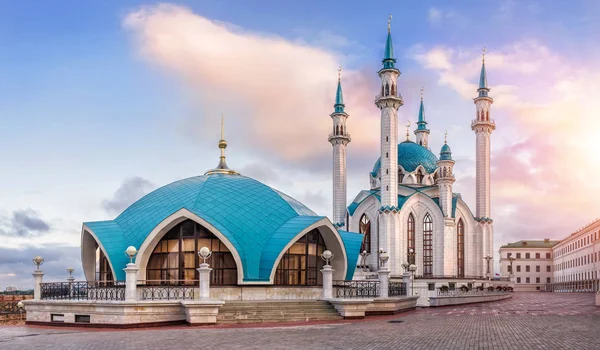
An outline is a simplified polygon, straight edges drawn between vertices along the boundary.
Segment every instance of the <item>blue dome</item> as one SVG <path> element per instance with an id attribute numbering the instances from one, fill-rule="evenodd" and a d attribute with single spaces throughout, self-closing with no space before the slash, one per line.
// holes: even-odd
<path id="1" fill-rule="evenodd" d="M 451 150 L 447 143 L 445 143 L 442 147 L 440 153 L 440 160 L 452 160 L 451 154 L 452 154 Z"/>
<path id="2" fill-rule="evenodd" d="M 422 165 L 428 174 L 433 173 L 437 167 L 436 163 L 438 160 L 436 156 L 428 149 L 411 141 L 404 141 L 398 145 L 398 165 L 402 166 L 407 172 L 414 172 L 418 166 Z M 381 166 L 381 158 L 379 158 L 375 164 L 371 175 L 376 176 Z"/>
<path id="3" fill-rule="evenodd" d="M 120 266 L 125 266 L 127 260 L 123 252 L 127 246 L 132 245 L 139 249 L 150 233 L 164 220 L 181 209 L 186 209 L 203 219 L 213 226 L 227 238 L 239 253 L 244 272 L 244 281 L 269 281 L 271 270 L 280 252 L 293 237 L 307 227 L 323 219 L 298 201 L 254 179 L 239 175 L 211 174 L 180 180 L 162 187 L 144 196 L 128 208 L 114 220 L 84 223 L 94 233 L 101 242 L 113 265 L 117 280 L 125 276 Z M 340 232 L 343 241 L 346 232 Z M 360 246 L 359 241 L 356 251 L 357 257 Z"/>

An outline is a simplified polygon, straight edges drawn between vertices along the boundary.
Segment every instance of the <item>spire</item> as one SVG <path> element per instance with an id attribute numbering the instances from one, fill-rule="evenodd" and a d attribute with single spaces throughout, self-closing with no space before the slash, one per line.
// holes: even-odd
<path id="1" fill-rule="evenodd" d="M 393 68 L 391 69 L 395 68 L 395 64 L 396 60 L 394 56 L 393 44 L 391 36 L 391 22 L 392 16 L 391 13 L 388 19 L 388 32 L 385 49 L 383 64 L 384 69 Z"/>
<path id="2" fill-rule="evenodd" d="M 423 96 L 424 89 L 422 86 L 421 91 L 421 98 L 419 114 L 417 125 L 418 125 L 417 130 L 427 130 L 427 126 L 426 128 L 427 123 L 425 119 Z"/>
<path id="3" fill-rule="evenodd" d="M 487 82 L 487 76 L 485 66 L 485 57 L 486 49 L 485 46 L 482 50 L 482 66 L 480 74 L 479 85 L 478 90 L 477 90 L 479 93 L 479 97 L 487 97 L 488 95 L 489 90 Z"/>
<path id="4" fill-rule="evenodd" d="M 406 129 L 406 141 L 410 141 L 409 130 L 411 124 L 409 119 L 405 125 Z"/>
<path id="5" fill-rule="evenodd" d="M 233 170 L 229 169 L 226 163 L 225 148 L 227 147 L 227 143 L 224 137 L 224 117 L 222 114 L 221 123 L 221 138 L 218 143 L 218 147 L 220 148 L 221 152 L 220 158 L 218 166 L 214 169 L 207 171 L 204 175 L 215 174 L 240 174 Z"/>
<path id="6" fill-rule="evenodd" d="M 343 97 L 341 83 L 341 72 L 342 68 L 343 67 L 339 66 L 338 71 L 338 81 L 336 94 L 336 98 L 334 106 L 334 113 L 345 113 L 344 109 L 345 105 L 343 101 Z"/>

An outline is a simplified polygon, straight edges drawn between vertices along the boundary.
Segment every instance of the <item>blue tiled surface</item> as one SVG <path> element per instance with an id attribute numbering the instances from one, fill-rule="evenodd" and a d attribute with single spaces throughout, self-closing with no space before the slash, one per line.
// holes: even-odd
<path id="1" fill-rule="evenodd" d="M 371 194 L 362 199 L 360 202 L 353 202 L 347 207 L 348 211 L 351 216 L 354 215 L 355 211 L 362 202 L 371 196 L 375 196 L 376 200 L 377 199 L 380 203 L 381 201 L 379 193 L 380 193 L 379 190 L 369 190 L 371 191 L 366 191 L 371 193 Z M 398 195 L 398 203 L 397 210 L 400 210 L 404 204 L 414 193 L 413 194 L 406 196 Z"/>
<path id="2" fill-rule="evenodd" d="M 436 163 L 438 159 L 431 151 L 426 148 L 411 141 L 404 141 L 398 145 L 398 165 L 401 165 L 406 171 L 411 172 L 415 171 L 418 166 L 422 165 L 429 174 L 433 173 L 437 167 Z M 375 164 L 371 175 L 376 176 L 381 166 L 381 159 L 379 158 Z"/>
<path id="3" fill-rule="evenodd" d="M 454 218 L 456 217 L 456 209 L 458 198 L 459 198 L 458 195 L 454 194 L 453 193 L 452 204 L 452 210 L 451 217 Z M 439 197 L 435 197 L 431 199 L 436 203 L 441 210 L 441 207 L 439 201 Z"/>
<path id="4" fill-rule="evenodd" d="M 450 147 L 445 143 L 442 147 L 440 153 L 440 160 L 452 160 L 452 156 L 451 155 L 452 153 Z"/>
<path id="5" fill-rule="evenodd" d="M 322 218 L 296 200 L 253 179 L 239 175 L 212 174 L 184 179 L 162 187 L 148 194 L 133 204 L 113 221 L 91 222 L 85 224 L 96 234 L 103 245 L 115 269 L 116 279 L 124 279 L 123 268 L 127 262 L 124 252 L 127 246 L 132 245 L 139 248 L 152 230 L 168 216 L 184 208 L 204 219 L 225 235 L 234 246 L 240 255 L 244 271 L 244 279 L 248 281 L 268 280 L 271 268 L 277 255 L 273 253 L 287 237 L 286 244 L 301 230 Z"/>
<path id="6" fill-rule="evenodd" d="M 358 233 L 345 231 L 338 231 L 344 243 L 346 254 L 348 261 L 348 268 L 345 280 L 351 280 L 354 274 L 362 243 L 364 236 Z"/>

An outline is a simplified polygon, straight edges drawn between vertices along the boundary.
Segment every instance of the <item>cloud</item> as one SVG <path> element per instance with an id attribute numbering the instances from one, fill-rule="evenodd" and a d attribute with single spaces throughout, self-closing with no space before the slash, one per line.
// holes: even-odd
<path id="1" fill-rule="evenodd" d="M 38 236 L 47 232 L 50 231 L 50 226 L 47 222 L 40 218 L 38 213 L 31 209 L 26 209 L 22 210 L 15 210 L 10 218 L 0 218 L 0 235 L 18 237 L 27 237 Z"/>
<path id="2" fill-rule="evenodd" d="M 331 128 L 330 114 L 333 108 L 338 65 L 343 64 L 345 58 L 338 53 L 302 40 L 292 40 L 269 34 L 252 32 L 226 23 L 214 21 L 193 13 L 185 7 L 164 4 L 156 6 L 147 6 L 126 16 L 122 24 L 131 35 L 138 53 L 146 61 L 163 68 L 167 73 L 178 78 L 188 89 L 191 101 L 200 112 L 196 117 L 182 121 L 179 131 L 196 141 L 199 135 L 211 137 L 218 128 L 218 115 L 224 112 L 227 125 L 235 125 L 228 129 L 228 139 L 234 140 L 240 149 L 249 150 L 256 155 L 293 167 L 313 170 L 323 168 L 323 163 L 315 163 L 330 158 L 330 146 L 326 140 Z M 347 100 L 347 111 L 351 114 L 352 130 L 362 130 L 353 134 L 353 144 L 355 148 L 378 147 L 378 111 L 372 104 L 374 92 L 378 90 L 377 76 L 371 71 L 345 69 L 342 73 L 344 95 Z M 348 42 L 338 35 L 326 33 L 323 40 L 337 42 L 336 47 L 343 46 Z M 353 114 L 362 118 L 352 118 Z"/>
<path id="3" fill-rule="evenodd" d="M 445 23 L 455 26 L 459 27 L 464 28 L 468 26 L 470 22 L 468 18 L 456 11 L 448 9 L 443 9 L 433 6 L 428 9 L 427 15 L 428 17 L 428 21 L 432 26 L 436 27 L 440 26 Z"/>
<path id="4" fill-rule="evenodd" d="M 428 11 L 428 18 L 429 22 L 435 24 L 439 23 L 442 19 L 443 18 L 443 14 L 441 10 L 435 7 L 430 7 Z"/>
<path id="5" fill-rule="evenodd" d="M 154 184 L 147 180 L 140 177 L 134 177 L 125 180 L 122 184 L 116 191 L 111 199 L 103 201 L 103 206 L 105 210 L 111 214 L 118 214 L 120 213 L 137 200 L 146 194 L 151 190 L 155 188 Z"/>

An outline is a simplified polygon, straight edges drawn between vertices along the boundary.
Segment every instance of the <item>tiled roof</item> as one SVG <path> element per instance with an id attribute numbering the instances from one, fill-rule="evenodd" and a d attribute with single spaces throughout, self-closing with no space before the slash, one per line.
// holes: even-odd
<path id="1" fill-rule="evenodd" d="M 506 244 L 500 247 L 503 248 L 550 248 L 559 242 L 560 241 L 554 240 L 523 240 L 515 242 Z"/>
<path id="2" fill-rule="evenodd" d="M 401 165 L 406 171 L 411 172 L 415 171 L 418 166 L 422 165 L 427 173 L 431 174 L 436 170 L 438 158 L 428 149 L 411 141 L 404 141 L 398 145 L 398 165 Z M 376 176 L 381 166 L 381 158 L 379 158 L 375 164 L 371 175 Z"/>
<path id="3" fill-rule="evenodd" d="M 239 253 L 244 268 L 244 281 L 269 281 L 270 271 L 280 251 L 299 232 L 325 217 L 319 216 L 296 200 L 256 180 L 240 175 L 211 174 L 181 180 L 162 187 L 148 194 L 130 206 L 113 221 L 91 222 L 85 223 L 96 235 L 104 247 L 115 269 L 116 279 L 124 279 L 123 268 L 127 262 L 124 252 L 127 246 L 132 245 L 139 249 L 146 238 L 157 225 L 172 214 L 182 209 L 186 209 L 204 219 L 227 237 Z M 348 265 L 349 270 L 356 265 Z"/>

